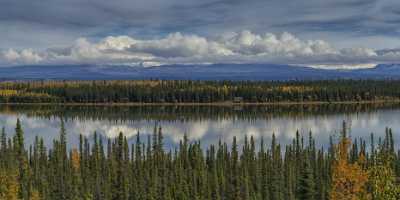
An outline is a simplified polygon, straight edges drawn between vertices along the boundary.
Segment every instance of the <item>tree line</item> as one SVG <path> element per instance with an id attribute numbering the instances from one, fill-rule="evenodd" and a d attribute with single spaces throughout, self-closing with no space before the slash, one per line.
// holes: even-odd
<path id="1" fill-rule="evenodd" d="M 60 103 L 64 102 L 71 103 L 189 103 L 244 102 L 263 103 L 286 102 L 315 102 L 319 101 L 328 102 L 359 101 L 377 101 L 400 100 L 400 80 L 335 80 L 313 81 L 287 81 L 283 82 L 275 81 L 204 81 L 174 80 L 139 80 L 123 81 L 36 81 L 14 82 L 0 82 L 0 102 L 5 103 L 9 102 L 14 103 Z"/>
<path id="2" fill-rule="evenodd" d="M 58 140 L 54 140 L 51 148 L 46 147 L 42 139 L 37 137 L 31 146 L 25 148 L 24 135 L 20 120 L 17 120 L 15 131 L 12 137 L 8 137 L 3 127 L 0 139 L 0 199 L 14 200 L 19 199 L 29 200 L 46 199 L 97 199 L 124 200 L 137 199 L 143 200 L 170 199 L 185 200 L 189 199 L 236 200 L 359 200 L 369 199 L 374 200 L 395 200 L 400 198 L 400 187 L 398 179 L 400 174 L 400 156 L 395 148 L 392 129 L 386 129 L 385 138 L 376 138 L 371 134 L 368 144 L 364 139 L 350 139 L 344 122 L 338 142 L 331 139 L 328 149 L 317 148 L 311 132 L 306 138 L 297 132 L 292 144 L 282 146 L 273 135 L 269 145 L 261 138 L 257 144 L 254 137 L 243 136 L 243 141 L 240 145 L 235 137 L 230 144 L 220 141 L 203 149 L 200 141 L 190 142 L 185 135 L 176 149 L 164 149 L 162 127 L 155 127 L 153 132 L 144 142 L 137 132 L 136 141 L 129 145 L 128 139 L 121 132 L 116 139 L 104 139 L 95 133 L 91 140 L 81 135 L 78 149 L 67 147 L 67 134 L 62 121 Z"/>
<path id="3" fill-rule="evenodd" d="M 394 102 L 392 103 L 386 102 L 380 103 L 346 104 L 320 104 L 316 105 L 312 104 L 280 105 L 247 105 L 221 106 L 205 105 L 201 106 L 195 105 L 186 105 L 182 106 L 168 105 L 128 106 L 82 105 L 36 104 L 10 104 L 0 106 L 0 114 L 27 115 L 45 119 L 58 118 L 62 116 L 65 121 L 74 120 L 97 120 L 129 122 L 133 122 L 143 120 L 150 120 L 157 121 L 161 120 L 174 121 L 211 120 L 239 119 L 242 120 L 251 120 L 268 119 L 280 117 L 306 117 L 310 116 L 323 117 L 340 114 L 350 114 L 364 112 L 370 112 L 378 110 L 384 111 L 396 109 L 400 108 L 400 102 Z"/>

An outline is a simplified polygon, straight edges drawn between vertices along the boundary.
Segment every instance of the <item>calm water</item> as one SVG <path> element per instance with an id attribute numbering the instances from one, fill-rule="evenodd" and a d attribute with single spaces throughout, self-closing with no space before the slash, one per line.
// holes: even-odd
<path id="1" fill-rule="evenodd" d="M 80 133 L 90 138 L 95 131 L 105 137 L 114 138 L 122 131 L 132 142 L 138 130 L 143 138 L 152 133 L 156 124 L 162 127 L 167 147 L 175 147 L 186 132 L 190 140 L 201 140 L 203 145 L 217 143 L 219 139 L 229 142 L 236 135 L 239 141 L 243 139 L 245 135 L 252 135 L 257 140 L 263 137 L 268 141 L 274 132 L 280 143 L 290 143 L 297 129 L 306 136 L 310 130 L 314 135 L 319 146 L 327 146 L 330 134 L 337 137 L 344 119 L 350 127 L 350 133 L 352 137 L 361 137 L 368 139 L 371 132 L 382 137 L 386 126 L 393 129 L 396 141 L 400 141 L 400 105 L 390 105 L 333 105 L 311 106 L 246 106 L 242 107 L 218 106 L 124 106 L 117 107 L 107 106 L 0 106 L 0 125 L 4 126 L 9 135 L 13 134 L 17 117 L 21 119 L 27 142 L 31 143 L 36 135 L 43 137 L 49 146 L 58 135 L 61 117 L 65 121 L 70 146 L 77 146 Z"/>

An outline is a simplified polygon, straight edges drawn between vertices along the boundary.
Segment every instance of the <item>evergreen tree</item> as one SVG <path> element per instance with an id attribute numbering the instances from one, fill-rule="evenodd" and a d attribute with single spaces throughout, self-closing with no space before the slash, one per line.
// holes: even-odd
<path id="1" fill-rule="evenodd" d="M 298 186 L 297 196 L 299 200 L 314 200 L 316 195 L 315 187 L 316 188 L 315 182 L 314 175 L 308 154 L 306 153 L 304 158 L 302 170 L 301 172 L 299 181 Z"/>
<path id="2" fill-rule="evenodd" d="M 203 149 L 200 141 L 189 141 L 186 134 L 175 151 L 164 151 L 162 129 L 156 126 L 154 134 L 149 136 L 147 144 L 143 143 L 138 132 L 135 140 L 129 147 L 128 140 L 121 132 L 116 139 L 108 139 L 104 148 L 101 135 L 94 133 L 93 140 L 80 136 L 79 149 L 67 147 L 67 137 L 64 122 L 61 121 L 60 136 L 47 150 L 42 138 L 37 137 L 27 150 L 24 143 L 24 137 L 21 122 L 17 119 L 16 132 L 12 139 L 8 138 L 5 133 L 1 134 L 0 161 L 0 199 L 88 199 L 163 200 L 210 199 L 217 200 L 230 199 L 261 200 L 344 199 L 354 200 L 359 199 L 399 199 L 400 187 L 397 181 L 399 177 L 395 170 L 399 162 L 399 155 L 394 153 L 395 149 L 391 128 L 386 130 L 386 135 L 378 144 L 378 148 L 367 149 L 364 139 L 355 139 L 358 145 L 353 145 L 348 138 L 345 124 L 344 123 L 340 142 L 336 145 L 332 140 L 329 152 L 315 146 L 314 137 L 310 133 L 306 144 L 298 132 L 290 145 L 281 146 L 273 134 L 269 149 L 264 143 L 264 139 L 260 138 L 260 147 L 256 148 L 254 137 L 244 137 L 243 142 L 239 144 L 234 136 L 231 147 L 220 140 L 216 145 L 212 144 Z M 369 153 L 373 149 L 376 153 Z"/>

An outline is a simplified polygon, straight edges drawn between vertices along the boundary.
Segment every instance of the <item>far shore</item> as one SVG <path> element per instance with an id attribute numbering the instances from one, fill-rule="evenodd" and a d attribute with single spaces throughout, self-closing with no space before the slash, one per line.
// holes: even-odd
<path id="1" fill-rule="evenodd" d="M 269 106 L 280 105 L 284 106 L 289 105 L 316 105 L 339 104 L 385 104 L 400 103 L 400 99 L 396 100 L 385 100 L 363 101 L 340 101 L 334 102 L 320 101 L 298 102 L 221 102 L 199 103 L 186 102 L 174 103 L 141 103 L 137 102 L 117 103 L 57 103 L 16 103 L 14 102 L 0 103 L 0 107 L 2 105 L 49 105 L 72 106 Z"/>

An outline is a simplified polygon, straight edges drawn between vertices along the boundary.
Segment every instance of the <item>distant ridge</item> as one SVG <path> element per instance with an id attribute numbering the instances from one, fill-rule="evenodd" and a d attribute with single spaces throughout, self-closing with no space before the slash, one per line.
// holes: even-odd
<path id="1" fill-rule="evenodd" d="M 396 64 L 378 64 L 375 68 L 347 70 L 334 70 L 320 69 L 301 66 L 270 64 L 213 64 L 209 65 L 169 65 L 153 67 L 108 66 L 79 65 L 45 66 L 26 66 L 0 67 L 0 80 L 98 80 L 117 80 L 122 79 L 126 80 L 141 79 L 188 80 L 316 80 L 339 79 L 400 79 L 400 65 Z"/>

